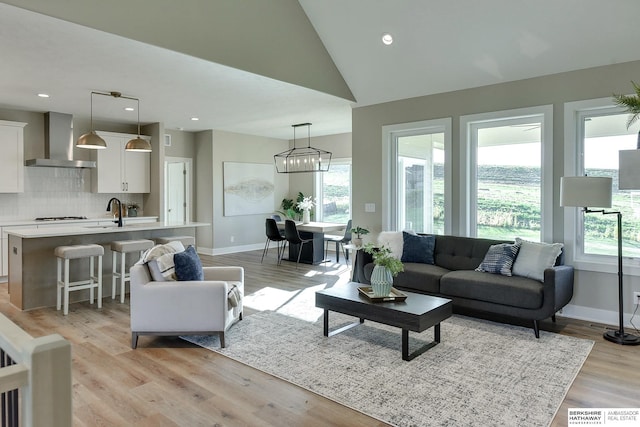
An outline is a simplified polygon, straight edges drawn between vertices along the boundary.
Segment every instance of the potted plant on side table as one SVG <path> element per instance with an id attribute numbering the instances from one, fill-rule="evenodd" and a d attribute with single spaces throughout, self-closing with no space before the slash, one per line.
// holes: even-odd
<path id="1" fill-rule="evenodd" d="M 359 248 L 362 247 L 363 239 L 362 241 L 362 236 L 369 234 L 369 230 L 365 228 L 358 226 L 356 227 L 351 229 L 351 233 L 355 234 L 357 236 L 354 238 L 352 238 L 352 242 L 355 246 Z"/>
<path id="2" fill-rule="evenodd" d="M 374 296 L 378 297 L 389 296 L 393 284 L 393 278 L 400 272 L 404 271 L 404 266 L 401 260 L 392 255 L 391 250 L 384 245 L 377 247 L 370 243 L 364 246 L 364 252 L 371 254 L 373 258 L 374 267 L 370 280 L 372 289 Z"/>

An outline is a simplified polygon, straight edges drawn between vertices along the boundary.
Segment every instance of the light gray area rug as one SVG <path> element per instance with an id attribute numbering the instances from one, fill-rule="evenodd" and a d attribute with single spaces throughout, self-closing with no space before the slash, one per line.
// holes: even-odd
<path id="1" fill-rule="evenodd" d="M 354 328 L 329 338 L 322 336 L 322 320 L 312 323 L 274 312 L 267 311 L 248 316 L 227 331 L 227 348 L 221 350 L 216 336 L 183 337 L 189 341 L 305 388 L 361 412 L 396 426 L 548 426 L 594 344 L 590 341 L 541 331 L 540 339 L 536 339 L 531 329 L 501 324 L 455 315 L 441 324 L 442 342 L 408 363 L 401 360 L 401 330 L 368 321 Z M 433 328 L 419 334 L 410 332 L 410 351 L 433 340 Z M 331 312 L 331 328 L 352 322 L 354 318 Z"/>

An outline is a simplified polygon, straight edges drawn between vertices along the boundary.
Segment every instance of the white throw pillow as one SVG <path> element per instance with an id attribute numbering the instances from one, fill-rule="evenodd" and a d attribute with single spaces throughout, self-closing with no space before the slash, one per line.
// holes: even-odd
<path id="1" fill-rule="evenodd" d="M 378 239 L 378 245 L 381 246 L 383 245 L 387 247 L 391 250 L 391 254 L 396 258 L 401 259 L 403 252 L 403 236 L 402 232 L 388 231 L 384 231 L 379 234 Z"/>
<path id="2" fill-rule="evenodd" d="M 516 259 L 513 265 L 512 272 L 513 275 L 535 279 L 544 282 L 544 270 L 554 266 L 557 258 L 560 254 L 563 247 L 563 243 L 555 243 L 551 244 L 545 243 L 526 241 L 516 237 L 516 243 L 520 243 L 520 248 Z"/>
<path id="3" fill-rule="evenodd" d="M 384 245 L 390 249 L 393 256 L 401 260 L 403 254 L 404 240 L 403 235 L 403 231 L 395 232 L 397 231 L 383 231 L 378 235 L 378 239 L 377 244 L 380 246 Z M 411 230 L 403 230 L 406 232 L 413 235 L 416 235 L 415 231 Z"/>
<path id="4" fill-rule="evenodd" d="M 172 241 L 163 245 L 157 245 L 146 251 L 138 262 L 139 263 L 146 263 L 153 281 L 159 281 L 176 280 L 175 270 L 173 257 L 175 253 L 182 252 L 186 249 L 180 241 Z"/>

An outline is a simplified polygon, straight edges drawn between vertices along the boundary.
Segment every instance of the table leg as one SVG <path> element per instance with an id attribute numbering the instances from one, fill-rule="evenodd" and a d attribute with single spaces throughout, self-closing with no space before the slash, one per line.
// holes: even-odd
<path id="1" fill-rule="evenodd" d="M 426 344 L 420 347 L 411 353 L 409 353 L 409 331 L 405 329 L 402 329 L 402 359 L 406 361 L 411 361 L 416 357 L 422 354 L 440 342 L 440 324 L 434 325 L 434 341 Z"/>
<path id="2" fill-rule="evenodd" d="M 330 336 L 329 335 L 329 310 L 327 309 L 324 310 L 323 323 L 324 323 L 323 330 L 323 335 L 326 337 Z"/>

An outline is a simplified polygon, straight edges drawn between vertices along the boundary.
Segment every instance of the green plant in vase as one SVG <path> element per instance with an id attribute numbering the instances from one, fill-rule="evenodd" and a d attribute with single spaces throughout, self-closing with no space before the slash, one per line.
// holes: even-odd
<path id="1" fill-rule="evenodd" d="M 370 243 L 364 246 L 364 252 L 371 254 L 373 258 L 374 268 L 370 280 L 373 293 L 375 297 L 385 297 L 390 294 L 393 283 L 393 277 L 404 270 L 404 266 L 400 259 L 394 256 L 389 248 L 384 245 L 377 247 Z"/>
<path id="2" fill-rule="evenodd" d="M 369 234 L 369 230 L 365 228 L 358 226 L 356 227 L 351 229 L 351 233 L 356 234 L 356 238 L 352 238 L 352 243 L 358 247 L 361 247 L 363 242 L 362 241 L 362 236 Z"/>

